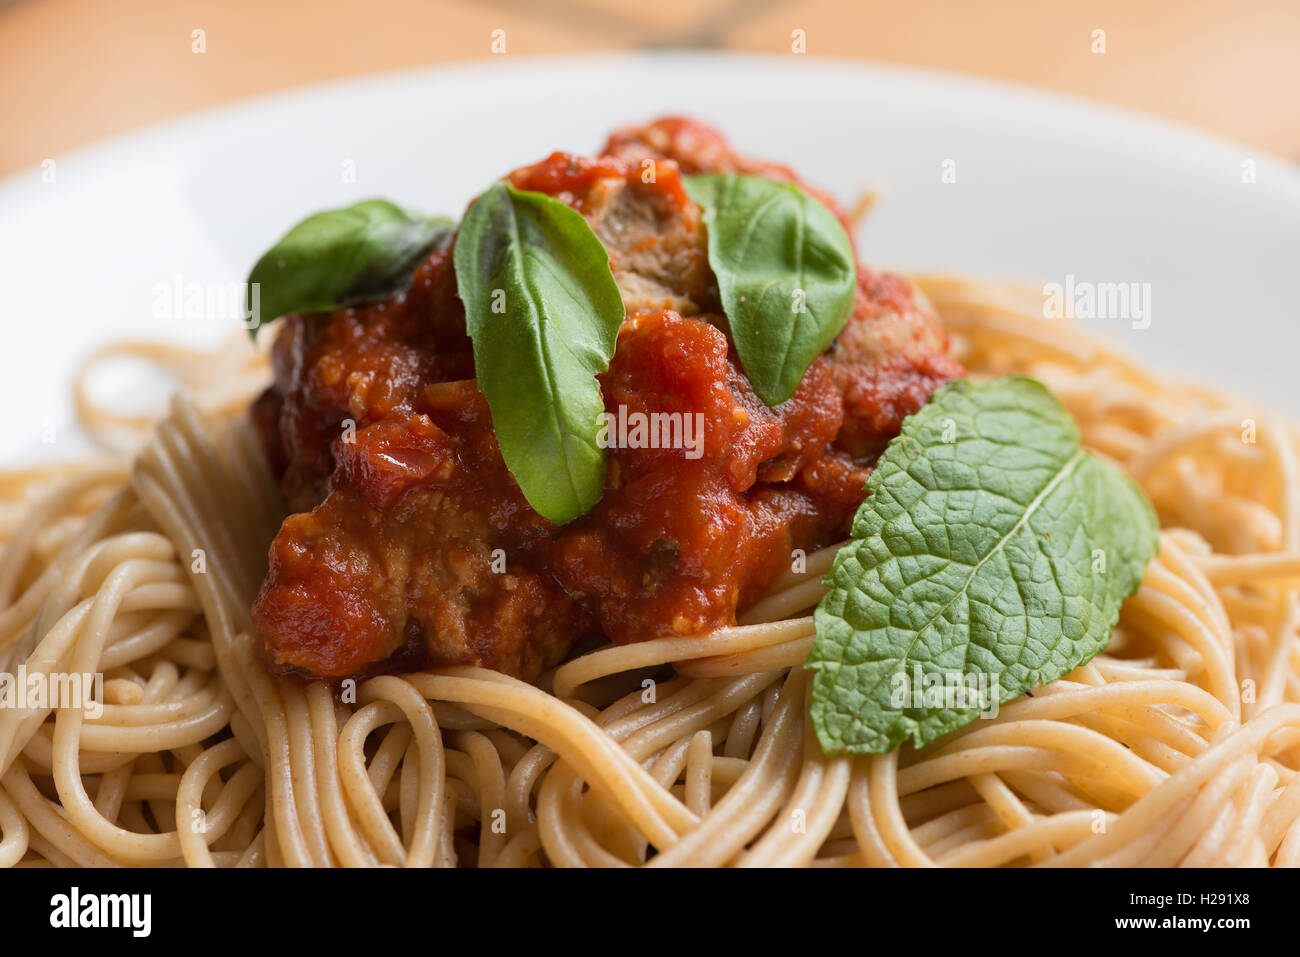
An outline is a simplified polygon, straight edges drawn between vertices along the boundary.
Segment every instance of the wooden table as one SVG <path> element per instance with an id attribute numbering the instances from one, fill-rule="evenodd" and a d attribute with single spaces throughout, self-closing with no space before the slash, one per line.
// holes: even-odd
<path id="1" fill-rule="evenodd" d="M 1086 4 L 1049 0 L 905 0 L 384 0 L 0 0 L 0 176 L 105 136 L 202 107 L 291 86 L 349 75 L 488 56 L 495 31 L 505 30 L 506 55 L 579 52 L 668 46 L 790 52 L 796 31 L 803 31 L 808 54 L 893 62 L 969 72 L 1067 91 L 1178 119 L 1286 157 L 1300 158 L 1300 0 L 1165 0 L 1092 0 Z"/>

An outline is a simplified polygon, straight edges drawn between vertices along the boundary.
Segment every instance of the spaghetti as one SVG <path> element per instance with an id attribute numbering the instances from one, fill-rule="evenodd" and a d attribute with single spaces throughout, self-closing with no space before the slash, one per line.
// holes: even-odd
<path id="1" fill-rule="evenodd" d="M 0 672 L 103 674 L 100 707 L 0 707 L 0 865 L 193 866 L 697 866 L 1296 865 L 1300 860 L 1300 442 L 1296 428 L 1226 396 L 1159 377 L 1073 327 L 1043 319 L 1031 292 L 943 277 L 918 279 L 953 338 L 956 355 L 975 378 L 1022 372 L 1046 382 L 1079 422 L 1085 446 L 1121 465 L 1145 490 L 1162 518 L 1160 548 L 1105 651 L 1069 675 L 926 747 L 858 758 L 824 756 L 807 719 L 812 616 L 834 548 L 808 556 L 805 568 L 785 574 L 737 626 L 702 636 L 594 648 L 529 684 L 482 668 L 459 667 L 332 685 L 269 676 L 258 663 L 249 613 L 284 506 L 243 410 L 267 374 L 265 357 L 242 343 L 214 361 L 151 345 L 142 353 L 175 369 L 189 388 L 160 423 L 111 414 L 78 385 L 78 409 L 93 435 L 144 440 L 134 459 L 25 471 L 0 483 Z"/>

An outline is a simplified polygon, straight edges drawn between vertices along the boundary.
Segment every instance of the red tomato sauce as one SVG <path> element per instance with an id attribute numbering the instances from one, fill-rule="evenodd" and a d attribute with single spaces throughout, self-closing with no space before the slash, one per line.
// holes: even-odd
<path id="1" fill-rule="evenodd" d="M 860 268 L 855 312 L 837 342 L 807 370 L 793 398 L 772 409 L 756 397 L 723 333 L 698 211 L 681 186 L 681 170 L 750 168 L 709 128 L 672 119 L 613 136 L 606 154 L 591 160 L 558 153 L 509 177 L 517 187 L 549 193 L 586 215 L 607 248 L 628 309 L 610 368 L 598 380 L 613 423 L 658 423 L 669 444 L 649 441 L 649 429 L 614 434 L 602 499 L 590 512 L 560 527 L 533 512 L 503 462 L 486 401 L 478 389 L 449 249 L 434 253 L 417 271 L 409 288 L 377 304 L 282 320 L 273 349 L 274 382 L 252 410 L 291 511 L 270 548 L 270 569 L 252 610 L 271 668 L 332 677 L 450 664 L 478 664 L 528 679 L 559 662 L 583 636 L 602 635 L 616 642 L 702 633 L 733 623 L 791 563 L 794 549 L 809 551 L 845 538 L 872 464 L 905 416 L 919 408 L 940 383 L 961 373 L 931 312 L 907 281 Z"/>

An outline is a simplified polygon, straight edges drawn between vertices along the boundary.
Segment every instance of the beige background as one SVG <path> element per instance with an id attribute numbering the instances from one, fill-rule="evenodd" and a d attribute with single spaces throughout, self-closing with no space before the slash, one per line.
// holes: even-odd
<path id="1" fill-rule="evenodd" d="M 1064 90 L 1177 119 L 1300 160 L 1300 0 L 1095 0 L 1085 3 L 1044 0 L 890 0 L 333 0 L 0 0 L 0 176 L 113 133 L 208 106 L 295 85 L 348 75 L 487 56 L 493 29 L 505 29 L 508 55 L 664 47 L 725 48 L 789 53 L 793 29 L 806 31 L 808 54 L 921 65 L 978 74 Z M 1105 30 L 1106 53 L 1092 53 L 1093 30 Z M 204 30 L 206 53 L 192 53 L 193 30 Z"/>

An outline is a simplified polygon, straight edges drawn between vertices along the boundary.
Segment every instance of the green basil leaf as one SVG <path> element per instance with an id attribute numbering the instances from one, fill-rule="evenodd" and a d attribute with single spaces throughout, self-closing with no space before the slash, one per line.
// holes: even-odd
<path id="1" fill-rule="evenodd" d="M 851 541 L 839 551 L 825 581 L 830 590 L 815 611 L 816 641 L 805 666 L 816 671 L 810 710 L 821 745 L 827 753 L 878 753 L 890 751 L 910 735 L 918 747 L 971 722 L 992 703 L 960 692 L 995 691 L 998 705 L 1068 673 L 1106 648 L 1123 600 L 1137 589 L 1148 561 L 1158 548 L 1158 521 L 1144 493 L 1123 472 L 1083 451 L 1075 422 L 1043 385 L 1025 377 L 1009 377 L 982 384 L 959 380 L 942 388 L 920 412 L 908 418 L 867 479 L 867 498 L 855 518 Z M 926 698 L 923 689 L 944 687 L 955 692 Z"/>
<path id="2" fill-rule="evenodd" d="M 473 346 L 478 387 L 487 399 L 503 458 L 531 506 L 551 522 L 563 523 L 584 513 L 598 501 L 603 491 L 607 455 L 596 439 L 604 407 L 596 375 L 607 370 L 626 311 L 604 247 L 579 212 L 544 194 L 519 190 L 499 181 L 480 196 L 468 210 L 455 243 L 454 260 L 458 285 Z"/>
<path id="3" fill-rule="evenodd" d="M 829 209 L 796 186 L 752 175 L 700 174 L 686 177 L 685 186 L 692 199 L 703 208 L 708 237 L 708 255 L 740 362 L 757 395 L 770 407 L 791 398 L 806 370 L 842 329 L 855 301 L 856 265 L 852 245 L 841 223 Z"/>
<path id="4" fill-rule="evenodd" d="M 451 240 L 456 224 L 444 218 L 423 216 L 381 199 L 372 199 L 339 209 L 318 212 L 295 225 L 259 259 L 248 277 L 248 311 L 254 322 L 249 331 L 255 338 L 258 328 L 286 314 L 322 312 L 345 305 L 378 299 L 406 286 L 415 269 L 431 251 Z"/>

